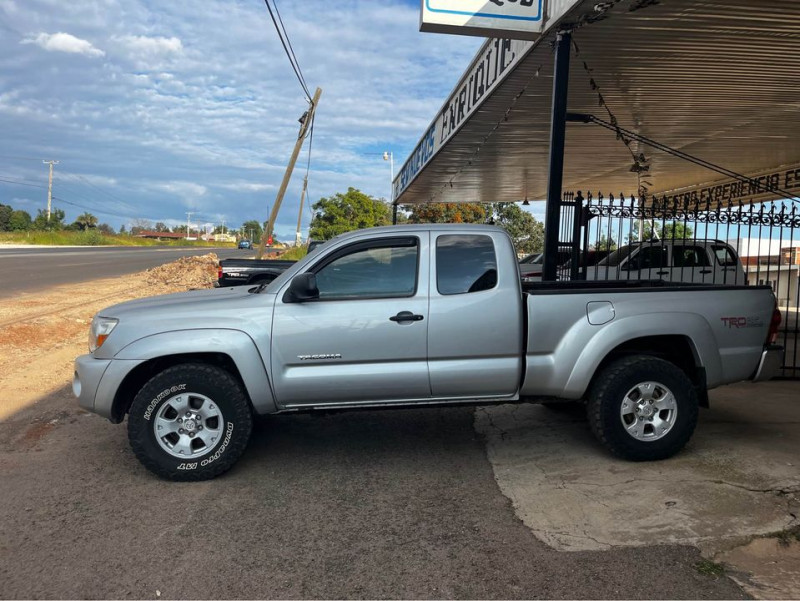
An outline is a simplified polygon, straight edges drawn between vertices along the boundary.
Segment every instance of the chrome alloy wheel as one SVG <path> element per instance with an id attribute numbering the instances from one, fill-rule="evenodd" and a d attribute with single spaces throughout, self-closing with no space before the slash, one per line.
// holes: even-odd
<path id="1" fill-rule="evenodd" d="M 631 388 L 625 396 L 621 405 L 620 414 L 622 423 L 627 433 L 636 440 L 647 442 L 657 441 L 670 432 L 675 423 L 677 415 L 677 402 L 672 392 L 663 384 L 651 381 L 644 381 Z"/>
<path id="2" fill-rule="evenodd" d="M 153 421 L 153 429 L 156 439 L 163 450 L 172 456 L 180 459 L 191 458 L 206 454 L 219 444 L 224 430 L 224 420 L 220 409 L 209 397 L 194 393 L 184 393 L 172 397 L 162 404 Z"/>

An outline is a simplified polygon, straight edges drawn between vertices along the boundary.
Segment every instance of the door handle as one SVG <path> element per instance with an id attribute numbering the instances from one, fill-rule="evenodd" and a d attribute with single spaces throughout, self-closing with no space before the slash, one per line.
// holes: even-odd
<path id="1" fill-rule="evenodd" d="M 671 272 L 667 271 L 659 271 L 658 270 L 657 275 L 667 275 Z"/>
<path id="2" fill-rule="evenodd" d="M 712 273 L 712 270 L 708 269 L 704 270 L 702 270 L 698 273 L 705 274 Z"/>
<path id="3" fill-rule="evenodd" d="M 424 319 L 423 315 L 415 314 L 409 311 L 402 311 L 397 314 L 389 318 L 389 320 L 400 323 L 406 322 L 419 321 Z"/>

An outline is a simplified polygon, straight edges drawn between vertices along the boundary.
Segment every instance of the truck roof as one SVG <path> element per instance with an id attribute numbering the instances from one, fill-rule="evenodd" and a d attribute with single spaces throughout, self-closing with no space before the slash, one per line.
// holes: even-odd
<path id="1" fill-rule="evenodd" d="M 469 230 L 476 233 L 483 232 L 487 233 L 501 231 L 505 232 L 504 229 L 494 225 L 482 224 L 459 224 L 426 223 L 422 224 L 408 224 L 376 227 L 367 229 L 355 230 L 338 235 L 333 239 L 346 239 L 352 237 L 357 237 L 365 232 L 376 233 L 383 233 L 387 232 L 401 234 L 437 230 L 453 230 L 462 231 Z"/>

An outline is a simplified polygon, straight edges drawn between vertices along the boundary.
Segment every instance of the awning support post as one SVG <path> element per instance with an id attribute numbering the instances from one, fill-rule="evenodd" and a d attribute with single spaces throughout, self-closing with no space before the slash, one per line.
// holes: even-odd
<path id="1" fill-rule="evenodd" d="M 571 36 L 571 32 L 559 32 L 556 40 L 552 102 L 548 185 L 546 206 L 543 274 L 543 281 L 555 281 L 557 274 L 558 243 L 561 212 L 561 202 L 567 106 Z"/>

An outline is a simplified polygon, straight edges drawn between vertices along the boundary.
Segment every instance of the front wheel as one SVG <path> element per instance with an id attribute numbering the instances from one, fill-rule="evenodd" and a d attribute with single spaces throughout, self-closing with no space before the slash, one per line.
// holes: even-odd
<path id="1" fill-rule="evenodd" d="M 219 367 L 203 364 L 182 364 L 164 370 L 148 381 L 135 397 L 130 409 L 128 423 L 129 441 L 136 456 L 145 467 L 162 478 L 179 481 L 194 481 L 214 478 L 231 468 L 245 450 L 252 430 L 252 417 L 249 403 L 239 382 L 227 371 Z"/>
<path id="2" fill-rule="evenodd" d="M 590 426 L 595 435 L 615 456 L 634 461 L 645 461 L 665 459 L 679 452 L 692 436 L 698 419 L 698 399 L 692 383 L 684 372 L 672 363 L 656 357 L 640 355 L 622 358 L 608 365 L 597 377 L 590 391 L 587 410 Z"/>

